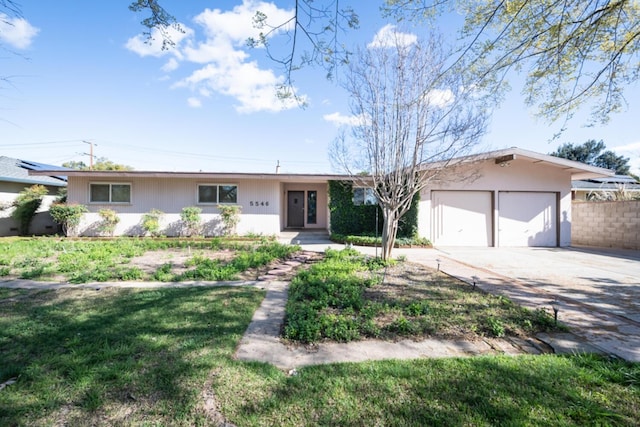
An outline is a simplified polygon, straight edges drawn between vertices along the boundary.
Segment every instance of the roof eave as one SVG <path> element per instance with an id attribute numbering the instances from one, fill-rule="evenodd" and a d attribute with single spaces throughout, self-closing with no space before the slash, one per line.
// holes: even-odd
<path id="1" fill-rule="evenodd" d="M 514 155 L 514 159 L 521 158 L 532 160 L 536 163 L 545 163 L 555 167 L 559 167 L 571 174 L 571 180 L 578 180 L 616 175 L 614 171 L 562 158 L 530 151 L 515 147 L 476 154 L 453 159 L 452 162 L 459 163 L 470 163 L 501 158 Z"/>
<path id="2" fill-rule="evenodd" d="M 85 171 L 76 170 L 64 172 L 68 177 L 115 178 L 183 178 L 206 179 L 257 179 L 283 181 L 325 182 L 329 180 L 348 180 L 353 178 L 348 175 L 326 174 L 298 174 L 252 173 L 194 172 L 141 171 Z M 39 171 L 29 171 L 29 175 L 50 175 L 52 171 L 41 170 Z"/>
<path id="3" fill-rule="evenodd" d="M 35 179 L 22 178 L 10 177 L 2 176 L 4 177 L 0 177 L 0 181 L 20 183 L 22 184 L 41 185 L 48 186 L 63 187 L 67 185 L 67 183 L 63 181 L 58 182 L 52 181 L 46 181 Z"/>

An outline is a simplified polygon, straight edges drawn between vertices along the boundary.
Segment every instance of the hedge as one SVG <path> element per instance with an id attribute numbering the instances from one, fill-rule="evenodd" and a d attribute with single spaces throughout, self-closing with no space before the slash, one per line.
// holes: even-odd
<path id="1" fill-rule="evenodd" d="M 331 234 L 354 235 L 375 235 L 376 231 L 376 211 L 378 211 L 378 235 L 382 232 L 384 219 L 382 213 L 382 211 L 378 205 L 353 205 L 353 183 L 346 181 L 329 181 L 329 196 L 330 200 L 329 207 L 331 219 Z M 413 237 L 417 235 L 417 227 L 419 194 L 415 194 L 410 210 L 401 218 L 397 237 L 402 238 Z"/>

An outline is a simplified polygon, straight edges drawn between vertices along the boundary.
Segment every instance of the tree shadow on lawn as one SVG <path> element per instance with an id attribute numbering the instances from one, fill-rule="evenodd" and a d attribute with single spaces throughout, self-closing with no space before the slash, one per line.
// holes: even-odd
<path id="1" fill-rule="evenodd" d="M 246 403 L 234 411 L 242 417 L 236 422 L 251 424 L 250 420 L 261 420 L 273 425 L 341 425 L 345 426 L 392 425 L 414 426 L 433 425 L 445 426 L 476 425 L 636 425 L 640 392 L 637 381 L 631 386 L 623 379 L 628 374 L 637 379 L 640 374 L 640 366 L 588 356 L 561 357 L 557 356 L 532 356 L 506 357 L 423 359 L 412 361 L 385 361 L 354 364 L 350 363 L 315 366 L 301 369 L 298 375 L 287 378 L 267 397 L 261 400 L 245 396 Z"/>
<path id="2" fill-rule="evenodd" d="M 145 290 L 105 288 L 99 291 L 66 289 L 34 295 L 34 299 L 0 303 L 0 351 L 1 359 L 0 382 L 16 376 L 18 381 L 0 393 L 0 425 L 32 424 L 104 424 L 137 422 L 170 423 L 179 418 L 188 424 L 206 421 L 206 413 L 194 409 L 199 402 L 201 389 L 208 375 L 217 365 L 228 363 L 239 340 L 264 296 L 264 292 L 249 288 L 196 288 Z"/>

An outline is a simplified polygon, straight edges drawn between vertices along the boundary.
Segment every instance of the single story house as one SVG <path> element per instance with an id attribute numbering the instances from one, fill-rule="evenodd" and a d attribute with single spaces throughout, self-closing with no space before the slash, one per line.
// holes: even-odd
<path id="1" fill-rule="evenodd" d="M 456 159 L 421 194 L 419 205 L 419 234 L 439 246 L 568 246 L 571 241 L 571 180 L 611 175 L 608 170 L 564 159 L 515 148 L 511 148 Z M 217 205 L 222 204 L 241 205 L 242 211 L 237 233 L 276 234 L 288 229 L 330 230 L 328 182 L 332 180 L 353 180 L 347 175 L 127 171 L 68 171 L 68 202 L 86 205 L 90 212 L 85 215 L 78 231 L 83 235 L 96 235 L 100 209 L 110 208 L 117 211 L 121 219 L 115 234 L 142 235 L 141 216 L 155 208 L 165 212 L 162 225 L 165 235 L 177 235 L 180 231 L 180 213 L 183 207 L 196 206 L 201 207 L 205 234 L 212 235 L 219 233 L 221 226 Z M 46 174 L 46 171 L 32 171 L 34 175 Z"/>
<path id="2" fill-rule="evenodd" d="M 572 199 L 579 201 L 595 200 L 600 201 L 617 200 L 623 197 L 636 198 L 640 198 L 640 183 L 633 177 L 626 175 L 614 175 L 605 177 L 596 177 L 589 179 L 578 180 L 572 181 Z"/>
<path id="3" fill-rule="evenodd" d="M 43 202 L 35 216 L 29 230 L 34 234 L 53 234 L 57 231 L 58 227 L 47 212 L 51 203 L 56 197 L 61 187 L 67 186 L 66 177 L 56 174 L 40 176 L 30 176 L 29 171 L 42 170 L 57 170 L 59 174 L 63 168 L 4 156 L 0 156 L 0 203 L 3 207 L 0 211 L 0 236 L 19 235 L 19 227 L 17 223 L 11 216 L 13 209 L 11 205 L 21 191 L 34 185 L 44 185 L 49 193 L 44 197 Z"/>

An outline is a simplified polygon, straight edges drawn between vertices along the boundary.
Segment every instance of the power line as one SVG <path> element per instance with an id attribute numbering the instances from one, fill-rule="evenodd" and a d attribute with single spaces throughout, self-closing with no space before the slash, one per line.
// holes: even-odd
<path id="1" fill-rule="evenodd" d="M 73 143 L 82 142 L 82 140 L 62 140 L 58 141 L 54 141 L 40 142 L 28 143 L 6 144 L 0 144 L 0 148 L 18 147 L 31 146 L 46 145 L 68 143 Z"/>
<path id="2" fill-rule="evenodd" d="M 203 158 L 217 160 L 236 160 L 257 162 L 261 162 L 270 164 L 275 161 L 272 159 L 256 158 L 240 157 L 197 153 L 193 153 L 182 151 L 169 150 L 154 148 L 144 147 L 128 144 L 106 142 L 106 144 L 127 148 L 133 151 L 149 152 L 158 153 L 162 153 L 187 157 Z M 324 164 L 324 162 L 313 161 L 295 160 L 282 159 L 280 160 L 287 163 L 306 164 Z"/>

